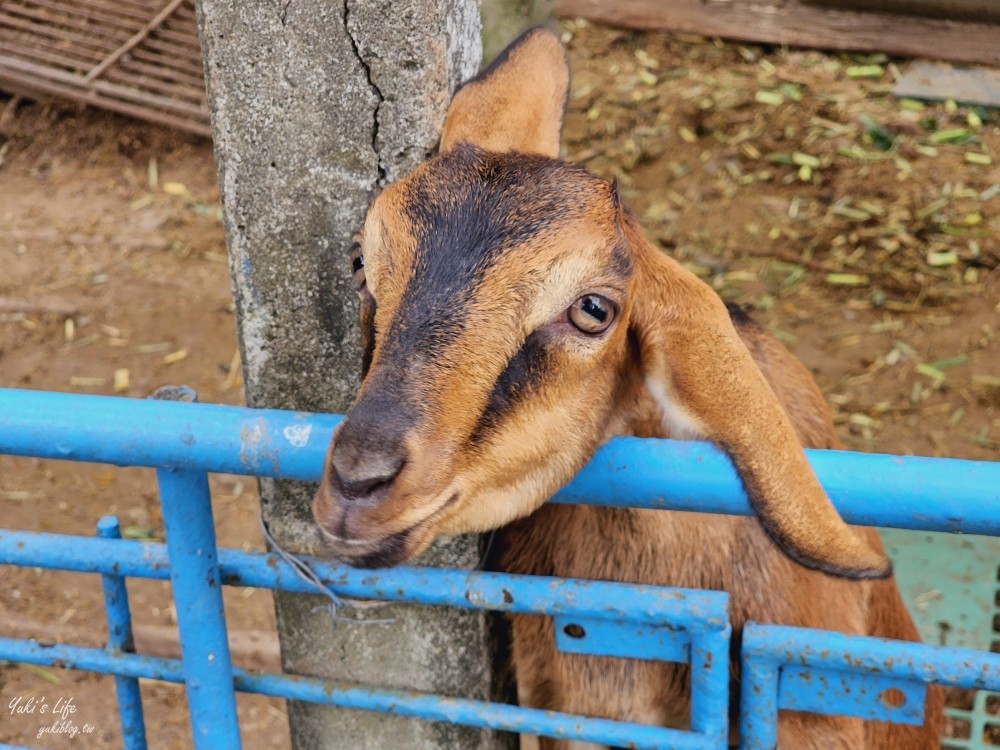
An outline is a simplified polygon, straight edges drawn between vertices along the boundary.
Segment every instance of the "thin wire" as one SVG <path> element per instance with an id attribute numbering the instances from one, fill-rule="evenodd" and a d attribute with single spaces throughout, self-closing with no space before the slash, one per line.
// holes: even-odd
<path id="1" fill-rule="evenodd" d="M 339 616 L 338 609 L 348 607 L 359 609 L 388 604 L 389 602 L 376 601 L 371 603 L 345 599 L 340 597 L 328 587 L 305 560 L 282 547 L 270 532 L 261 511 L 259 518 L 263 536 L 267 545 L 285 561 L 299 577 L 314 586 L 319 592 L 330 599 L 329 604 L 316 608 L 312 611 L 324 611 L 328 612 L 335 632 L 339 623 L 345 619 Z M 487 541 L 475 570 L 483 570 L 494 542 L 497 530 L 492 530 L 489 535 Z M 368 625 L 391 624 L 395 623 L 395 618 L 375 619 L 360 619 L 350 618 L 346 622 Z"/>
<path id="2" fill-rule="evenodd" d="M 346 619 L 338 615 L 338 609 L 350 607 L 357 609 L 366 606 L 358 602 L 341 598 L 327 586 L 306 561 L 285 549 L 278 543 L 270 532 L 261 512 L 259 519 L 264 538 L 269 547 L 279 555 L 293 570 L 298 576 L 315 587 L 319 592 L 330 599 L 330 603 L 324 606 L 314 608 L 314 611 L 325 611 L 329 612 L 334 632 L 340 622 Z M 358 619 L 350 618 L 346 622 L 368 625 L 391 624 L 395 622 L 394 618 L 382 619 Z"/>
<path id="3" fill-rule="evenodd" d="M 497 529 L 493 529 L 489 534 L 479 562 L 475 569 L 476 570 L 484 570 L 487 562 L 489 554 L 492 548 L 497 531 Z"/>

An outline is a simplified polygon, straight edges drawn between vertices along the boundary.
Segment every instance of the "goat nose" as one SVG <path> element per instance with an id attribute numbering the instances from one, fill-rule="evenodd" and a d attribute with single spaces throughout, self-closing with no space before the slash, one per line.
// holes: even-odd
<path id="1" fill-rule="evenodd" d="M 360 452 L 352 446 L 344 446 L 343 450 L 334 450 L 331 463 L 336 482 L 345 499 L 356 502 L 376 502 L 384 496 L 406 462 L 407 456 L 405 448 L 399 446 L 386 450 Z"/>

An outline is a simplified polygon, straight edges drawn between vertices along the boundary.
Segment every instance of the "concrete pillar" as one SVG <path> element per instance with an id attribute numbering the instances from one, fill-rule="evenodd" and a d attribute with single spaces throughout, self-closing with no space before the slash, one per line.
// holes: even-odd
<path id="1" fill-rule="evenodd" d="M 258 407 L 344 412 L 354 399 L 360 362 L 355 298 L 346 250 L 374 191 L 420 164 L 435 147 L 452 89 L 477 71 L 481 57 L 479 9 L 476 0 L 199 0 L 199 19 L 248 404 Z M 283 660 L 286 670 L 372 684 L 408 688 L 486 699 L 491 694 L 490 620 L 482 614 L 394 605 L 357 615 L 348 610 L 336 632 L 315 597 L 279 595 L 277 605 Z M 293 744 L 297 749 L 390 750 L 500 748 L 510 740 L 493 733 L 359 712 L 290 704 Z M 263 513 L 273 535 L 285 548 L 310 553 L 321 548 L 308 506 L 314 487 L 298 483 L 262 481 Z M 479 538 L 464 538 L 436 547 L 424 562 L 470 568 L 480 560 Z M 394 620 L 391 625 L 357 625 L 348 620 L 355 616 Z"/>

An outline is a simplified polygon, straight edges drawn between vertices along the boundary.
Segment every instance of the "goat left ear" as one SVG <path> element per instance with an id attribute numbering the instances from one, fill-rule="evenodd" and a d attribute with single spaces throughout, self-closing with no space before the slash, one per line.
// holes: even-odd
<path id="1" fill-rule="evenodd" d="M 562 45 L 552 32 L 544 28 L 536 28 L 526 32 L 501 53 L 488 68 L 458 90 L 449 108 L 441 140 L 441 152 L 448 151 L 460 142 L 468 142 L 490 151 L 499 152 L 512 151 L 558 157 L 562 126 L 569 85 L 569 68 Z"/>
<path id="2" fill-rule="evenodd" d="M 630 323 L 637 337 L 646 387 L 660 408 L 671 434 L 684 439 L 708 438 L 730 455 L 763 528 L 784 553 L 803 566 L 837 576 L 858 579 L 888 577 L 892 571 L 891 562 L 879 551 L 870 547 L 842 520 L 812 472 L 790 420 L 734 328 L 726 307 L 707 285 L 670 258 L 647 245 L 636 253 L 638 285 Z"/>

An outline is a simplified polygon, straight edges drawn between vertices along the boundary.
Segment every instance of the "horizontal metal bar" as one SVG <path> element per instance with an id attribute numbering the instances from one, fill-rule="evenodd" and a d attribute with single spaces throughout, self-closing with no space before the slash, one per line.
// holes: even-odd
<path id="1" fill-rule="evenodd" d="M 135 59 L 140 59 L 145 60 L 155 65 L 178 71 L 182 70 L 190 75 L 198 77 L 203 75 L 200 65 L 200 56 L 196 62 L 175 56 L 165 55 L 156 51 L 141 47 L 133 50 L 132 57 Z"/>
<path id="2" fill-rule="evenodd" d="M 0 453 L 128 465 L 152 466 L 319 481 L 327 445 L 342 417 L 273 410 L 258 410 L 216 405 L 142 401 L 110 397 L 0 389 Z M 812 450 L 806 452 L 819 478 L 845 520 L 856 524 L 1000 536 L 1000 463 L 940 458 L 909 457 Z M 554 502 L 723 513 L 747 515 L 750 511 L 743 488 L 728 458 L 708 443 L 616 438 L 603 447 L 577 477 L 553 498 Z"/>
<path id="3" fill-rule="evenodd" d="M 806 449 L 807 458 L 822 485 L 844 519 L 853 524 L 1000 536 L 1000 462 L 994 462 Z M 670 509 L 697 512 L 747 514 L 751 512 L 740 480 L 728 457 L 709 443 L 655 440 L 621 437 L 606 444 L 576 478 L 553 498 L 554 502 Z"/>
<path id="4" fill-rule="evenodd" d="M 79 47 L 91 48 L 106 54 L 114 49 L 114 40 L 91 33 L 75 30 L 72 26 L 44 21 L 38 22 L 0 12 L 0 27 L 17 29 L 25 33 L 25 37 L 36 36 L 46 37 L 57 41 L 61 40 L 71 42 Z"/>
<path id="5" fill-rule="evenodd" d="M 322 470 L 324 456 L 334 428 L 343 419 L 339 416 L 189 403 L 5 389 L 0 389 L 0 453 L 48 458 L 262 476 L 317 481 Z"/>
<path id="6" fill-rule="evenodd" d="M 438 568 L 400 567 L 381 570 L 365 570 L 304 557 L 322 582 L 339 596 L 524 613 L 564 614 L 570 616 L 592 616 L 653 623 L 670 623 L 699 633 L 707 628 L 721 630 L 727 627 L 728 594 L 720 592 Z M 0 564 L 5 564 L 156 579 L 169 579 L 170 564 L 165 544 L 44 533 L 0 530 Z M 223 584 L 317 594 L 315 587 L 296 574 L 291 566 L 275 554 L 252 553 L 219 548 L 219 566 Z"/>
<path id="7" fill-rule="evenodd" d="M 132 87 L 138 90 L 145 90 L 155 94 L 192 102 L 199 102 L 205 98 L 205 91 L 204 86 L 192 87 L 173 79 L 171 71 L 161 71 L 160 76 L 154 77 L 144 74 L 137 74 L 128 70 L 122 62 L 102 74 L 102 79 L 111 84 Z"/>
<path id="8" fill-rule="evenodd" d="M 195 118 L 208 118 L 207 106 L 146 91 L 139 90 L 123 85 L 100 79 L 96 79 L 89 84 L 88 88 L 98 94 L 111 98 L 173 112 Z"/>
<path id="9" fill-rule="evenodd" d="M 748 622 L 743 629 L 742 653 L 745 658 L 769 661 L 773 664 L 888 675 L 906 679 L 964 688 L 1000 690 L 1000 654 L 970 649 L 938 646 L 794 627 L 761 624 Z"/>
<path id="10" fill-rule="evenodd" d="M 131 37 L 126 40 L 103 61 L 88 72 L 86 78 L 88 82 L 94 81 L 109 67 L 115 64 L 119 58 L 126 54 L 148 37 L 148 35 L 173 13 L 184 0 L 169 0 L 161 10 Z"/>
<path id="11" fill-rule="evenodd" d="M 254 673 L 234 668 L 234 687 L 240 691 L 362 710 L 375 711 L 409 717 L 598 743 L 612 746 L 652 750 L 668 747 L 678 750 L 713 750 L 713 740 L 703 735 L 660 727 L 607 720 L 453 697 L 444 697 L 420 692 L 369 688 L 304 676 Z M 128 654 L 112 654 L 104 650 L 65 645 L 43 646 L 37 642 L 0 638 L 0 659 L 180 683 L 184 681 L 183 668 L 179 660 Z"/>

